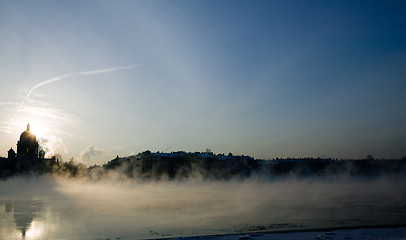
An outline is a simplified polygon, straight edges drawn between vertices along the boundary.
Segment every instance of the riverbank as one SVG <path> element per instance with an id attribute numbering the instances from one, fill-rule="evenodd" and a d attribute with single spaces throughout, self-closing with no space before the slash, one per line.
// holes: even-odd
<path id="1" fill-rule="evenodd" d="M 358 228 L 338 229 L 334 230 L 330 229 L 307 231 L 272 232 L 260 233 L 241 234 L 219 235 L 208 236 L 188 237 L 173 238 L 180 240 L 204 240 L 208 239 L 213 240 L 240 240 L 244 239 L 257 240 L 312 240 L 322 239 L 341 240 L 406 240 L 406 227 L 376 227 L 372 228 Z"/>

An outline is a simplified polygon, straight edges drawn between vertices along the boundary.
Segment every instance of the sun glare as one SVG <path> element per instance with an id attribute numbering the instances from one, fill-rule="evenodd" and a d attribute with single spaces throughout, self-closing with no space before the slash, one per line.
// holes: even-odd
<path id="1" fill-rule="evenodd" d="M 25 132 L 27 124 L 30 124 L 30 131 L 34 134 L 35 134 L 37 138 L 46 138 L 48 133 L 49 133 L 49 129 L 46 124 L 45 124 L 42 122 L 35 119 L 26 119 L 25 122 L 20 125 L 24 127 L 24 130 Z"/>
<path id="2" fill-rule="evenodd" d="M 39 223 L 40 222 L 34 221 L 33 220 L 30 227 L 26 233 L 26 237 L 29 239 L 35 238 L 39 238 L 41 235 L 44 229 L 44 226 Z"/>
<path id="3" fill-rule="evenodd" d="M 38 137 L 45 137 L 48 131 L 48 128 L 43 124 L 39 122 L 32 122 L 34 123 L 30 123 L 31 131 L 34 134 Z"/>

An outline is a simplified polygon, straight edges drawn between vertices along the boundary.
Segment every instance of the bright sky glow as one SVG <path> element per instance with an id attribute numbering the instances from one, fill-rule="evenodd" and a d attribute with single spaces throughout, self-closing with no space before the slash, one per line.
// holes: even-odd
<path id="1" fill-rule="evenodd" d="M 44 124 L 36 120 L 30 119 L 29 120 L 25 121 L 30 123 L 30 131 L 34 134 L 35 134 L 37 138 L 47 138 L 48 136 L 49 131 L 48 127 Z M 21 122 L 22 124 L 22 121 Z"/>
<path id="2" fill-rule="evenodd" d="M 307 157 L 360 158 L 370 154 L 376 157 L 397 158 L 406 155 L 406 66 L 406 4 L 400 1 L 159 1 L 0 1 L 0 155 L 5 157 L 10 146 L 14 148 L 19 136 L 29 121 L 41 140 L 48 155 L 59 153 L 67 160 L 73 157 L 89 164 L 106 162 L 117 155 L 126 156 L 146 150 L 157 151 L 204 151 L 207 147 L 218 153 L 246 154 L 259 158 L 288 157 Z"/>

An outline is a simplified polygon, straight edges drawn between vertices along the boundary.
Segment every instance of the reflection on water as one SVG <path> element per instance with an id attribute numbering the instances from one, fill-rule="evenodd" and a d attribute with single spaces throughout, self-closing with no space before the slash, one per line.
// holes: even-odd
<path id="1" fill-rule="evenodd" d="M 9 228 L 10 233 L 8 235 L 12 236 L 16 239 L 23 238 L 23 239 L 37 237 L 38 233 L 38 228 L 37 223 L 40 219 L 41 221 L 42 203 L 40 200 L 26 199 L 3 200 L 0 200 L 0 207 L 4 204 L 4 212 L 0 210 L 0 215 L 3 219 L 0 225 L 0 229 L 4 232 L 4 228 Z M 12 231 L 13 223 L 17 232 Z M 12 238 L 8 237 L 7 240 Z"/>
<path id="2" fill-rule="evenodd" d="M 267 231 L 306 228 L 357 226 L 392 224 L 406 224 L 406 186 L 399 184 L 402 180 L 391 178 L 370 181 L 344 180 L 327 181 L 317 180 L 291 180 L 275 182 L 265 182 L 251 180 L 240 182 L 160 182 L 140 183 L 135 181 L 111 182 L 94 182 L 41 178 L 27 180 L 19 179 L 0 182 L 0 239 L 99 239 L 115 238 L 126 239 L 138 239 L 210 234 L 233 233 L 252 231 Z"/>
<path id="3" fill-rule="evenodd" d="M 26 235 L 27 231 L 30 227 L 34 219 L 38 217 L 38 215 L 42 209 L 42 202 L 36 200 L 26 199 L 24 200 L 20 199 L 15 200 L 7 200 L 3 201 L 5 206 L 5 213 L 13 215 L 14 221 L 16 225 L 17 230 L 21 232 L 23 239 Z M 2 204 L 1 200 L 0 204 Z"/>

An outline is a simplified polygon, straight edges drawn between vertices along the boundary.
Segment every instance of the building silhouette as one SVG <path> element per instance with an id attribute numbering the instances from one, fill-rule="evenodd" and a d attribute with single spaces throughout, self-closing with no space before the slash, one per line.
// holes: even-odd
<path id="1" fill-rule="evenodd" d="M 10 150 L 8 152 L 8 159 L 13 160 L 16 158 L 16 153 L 11 147 Z"/>
<path id="2" fill-rule="evenodd" d="M 8 151 L 8 158 L 0 157 L 0 179 L 15 175 L 28 172 L 32 172 L 38 174 L 51 173 L 57 170 L 59 166 L 59 160 L 54 156 L 50 158 L 45 158 L 45 152 L 40 146 L 35 135 L 31 132 L 29 123 L 26 130 L 22 132 L 19 139 L 17 143 L 17 152 L 11 147 Z"/>
<path id="3" fill-rule="evenodd" d="M 17 159 L 30 159 L 30 160 L 34 159 L 38 159 L 39 155 L 39 150 L 38 152 L 39 146 L 37 139 L 36 141 L 36 137 L 30 130 L 30 124 L 27 124 L 27 130 L 22 133 L 18 142 L 17 143 Z"/>

